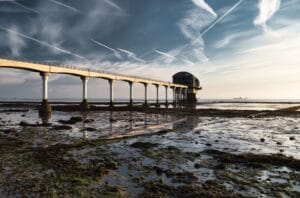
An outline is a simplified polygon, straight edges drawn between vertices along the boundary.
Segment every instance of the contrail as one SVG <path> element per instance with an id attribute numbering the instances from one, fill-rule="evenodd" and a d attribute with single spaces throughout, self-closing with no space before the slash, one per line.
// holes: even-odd
<path id="1" fill-rule="evenodd" d="M 51 2 L 58 5 L 66 8 L 71 10 L 75 12 L 81 13 L 82 12 L 77 9 L 71 6 L 56 0 L 50 0 Z"/>
<path id="2" fill-rule="evenodd" d="M 5 31 L 8 32 L 13 33 L 23 38 L 25 38 L 35 42 L 41 45 L 46 46 L 50 48 L 54 49 L 63 53 L 74 56 L 81 59 L 85 59 L 84 57 L 79 55 L 66 50 L 60 48 L 52 45 L 48 43 L 34 38 L 18 32 L 14 31 L 10 29 L 5 28 L 1 26 L 0 25 L 0 29 Z"/>
<path id="3" fill-rule="evenodd" d="M 155 52 L 159 54 L 169 58 L 176 59 L 176 57 L 166 53 L 158 50 L 154 50 Z"/>
<path id="4" fill-rule="evenodd" d="M 124 49 L 118 48 L 116 49 L 128 55 L 128 57 L 133 59 L 139 62 L 144 62 L 146 61 L 140 58 L 138 58 L 136 54 L 130 51 Z"/>
<path id="5" fill-rule="evenodd" d="M 114 53 L 114 54 L 117 58 L 122 59 L 122 57 L 118 51 L 108 46 L 93 39 L 90 39 L 92 42 L 109 50 Z"/>
<path id="6" fill-rule="evenodd" d="M 17 2 L 13 0 L 9 2 L 11 2 L 12 3 L 27 10 L 33 12 L 37 14 L 40 14 L 40 12 L 36 10 L 26 6 Z"/>
<path id="7" fill-rule="evenodd" d="M 241 0 L 239 1 L 232 7 L 219 18 L 215 20 L 212 24 L 201 33 L 199 37 L 202 37 L 203 36 L 209 31 L 216 25 L 221 21 L 229 14 L 241 4 L 244 0 Z M 194 45 L 195 41 L 196 43 L 198 39 L 197 39 L 193 42 Z"/>
<path id="8" fill-rule="evenodd" d="M 122 12 L 123 12 L 123 9 L 119 6 L 113 2 L 109 0 L 103 0 L 112 7 L 113 7 L 118 10 Z"/>

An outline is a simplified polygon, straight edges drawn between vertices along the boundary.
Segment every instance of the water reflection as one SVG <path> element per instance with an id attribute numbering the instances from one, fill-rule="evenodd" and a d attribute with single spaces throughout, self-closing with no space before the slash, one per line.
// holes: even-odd
<path id="1" fill-rule="evenodd" d="M 198 126 L 199 122 L 199 117 L 192 116 L 188 116 L 182 119 L 179 119 L 175 117 L 172 117 L 172 129 L 174 130 L 181 129 L 186 128 L 184 129 L 192 130 L 196 128 Z M 179 121 L 176 121 L 177 120 Z"/>
<path id="2" fill-rule="evenodd" d="M 43 126 L 45 126 L 49 125 L 49 120 L 50 120 L 52 115 L 51 112 L 40 112 L 39 110 L 39 118 L 41 119 Z"/>
<path id="3" fill-rule="evenodd" d="M 83 130 L 83 134 L 82 138 L 85 140 L 87 140 L 89 138 L 87 130 Z"/>
<path id="4" fill-rule="evenodd" d="M 86 129 L 86 122 L 85 122 L 87 119 L 89 114 L 90 113 L 86 111 L 82 111 L 81 113 L 82 119 L 83 117 L 82 128 L 82 136 L 83 140 L 87 140 L 89 138 L 88 131 Z"/>
<path id="5" fill-rule="evenodd" d="M 157 131 L 169 129 L 176 129 L 188 126 L 191 128 L 195 127 L 197 124 L 197 118 L 193 117 L 179 117 L 165 113 L 145 113 L 134 111 L 101 111 L 97 112 L 82 112 L 62 113 L 65 118 L 63 119 L 57 119 L 53 120 L 53 125 L 62 125 L 61 123 L 55 120 L 63 120 L 67 121 L 73 117 L 81 117 L 82 121 L 71 124 L 65 123 L 73 128 L 64 130 L 64 132 L 73 137 L 79 137 L 83 139 L 83 140 L 108 137 L 110 138 L 115 137 L 120 137 L 129 135 L 133 135 L 135 133 L 141 134 L 148 133 L 154 133 Z M 50 126 L 51 113 L 39 113 L 39 116 L 42 121 L 43 126 Z M 54 114 L 55 118 L 58 115 Z"/>

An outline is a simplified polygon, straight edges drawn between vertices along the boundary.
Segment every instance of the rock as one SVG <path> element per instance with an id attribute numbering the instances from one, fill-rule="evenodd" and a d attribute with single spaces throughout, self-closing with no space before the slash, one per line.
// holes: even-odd
<path id="1" fill-rule="evenodd" d="M 92 119 L 87 119 L 82 122 L 84 123 L 90 123 L 95 121 Z"/>
<path id="2" fill-rule="evenodd" d="M 10 129 L 3 130 L 2 132 L 6 134 L 16 134 L 17 132 L 18 131 L 14 128 L 10 128 Z"/>
<path id="3" fill-rule="evenodd" d="M 83 120 L 83 118 L 81 117 L 72 117 L 68 120 L 59 120 L 58 122 L 62 124 L 75 124 L 79 122 L 82 122 Z"/>
<path id="4" fill-rule="evenodd" d="M 26 117 L 26 115 L 24 114 L 22 114 L 21 117 Z"/>
<path id="5" fill-rule="evenodd" d="M 260 139 L 261 142 L 265 142 L 265 139 L 263 138 Z"/>
<path id="6" fill-rule="evenodd" d="M 88 131 L 96 131 L 97 129 L 90 127 L 86 127 L 85 130 Z"/>
<path id="7" fill-rule="evenodd" d="M 21 126 L 28 126 L 30 124 L 26 123 L 28 122 L 22 121 L 18 124 Z"/>
<path id="8" fill-rule="evenodd" d="M 56 125 L 52 126 L 52 129 L 55 130 L 70 130 L 73 128 L 71 126 L 63 125 Z"/>
<path id="9" fill-rule="evenodd" d="M 293 141 L 294 139 L 295 141 L 295 137 L 290 137 L 289 140 Z"/>
<path id="10" fill-rule="evenodd" d="M 218 169 L 223 170 L 227 167 L 223 164 L 219 164 L 215 166 L 215 169 Z"/>
<path id="11" fill-rule="evenodd" d="M 209 143 L 206 143 L 205 145 L 210 147 L 211 146 L 213 145 Z"/>
<path id="12" fill-rule="evenodd" d="M 155 166 L 154 165 L 153 170 L 155 170 L 155 171 L 157 175 L 161 175 L 165 172 L 164 171 L 161 167 Z"/>
<path id="13" fill-rule="evenodd" d="M 117 122 L 117 120 L 116 119 L 110 118 L 109 122 L 110 120 L 111 124 L 113 122 Z"/>
<path id="14" fill-rule="evenodd" d="M 282 145 L 282 143 L 280 142 L 275 143 L 278 145 Z"/>
<path id="15" fill-rule="evenodd" d="M 18 124 L 21 126 L 26 127 L 36 127 L 41 125 L 38 124 L 32 124 L 25 122 L 27 121 L 22 121 Z"/>
<path id="16" fill-rule="evenodd" d="M 198 163 L 195 163 L 194 166 L 197 170 L 198 169 L 202 166 Z"/>

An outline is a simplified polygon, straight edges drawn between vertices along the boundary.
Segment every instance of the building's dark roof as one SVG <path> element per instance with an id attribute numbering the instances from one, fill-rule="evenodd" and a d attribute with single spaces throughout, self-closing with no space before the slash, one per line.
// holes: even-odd
<path id="1" fill-rule="evenodd" d="M 183 84 L 188 86 L 190 88 L 200 88 L 200 82 L 195 76 L 188 72 L 179 72 L 173 75 L 173 83 Z"/>
<path id="2" fill-rule="evenodd" d="M 195 78 L 195 76 L 188 72 L 179 72 L 175 74 L 174 73 L 173 78 Z"/>

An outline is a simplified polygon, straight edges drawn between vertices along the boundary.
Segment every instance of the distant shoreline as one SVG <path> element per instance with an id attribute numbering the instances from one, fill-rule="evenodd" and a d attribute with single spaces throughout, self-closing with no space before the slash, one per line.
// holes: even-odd
<path id="1" fill-rule="evenodd" d="M 277 100 L 279 101 L 273 100 L 275 101 L 267 100 L 240 100 L 242 101 L 236 100 L 225 99 L 223 100 L 202 100 L 197 102 L 197 105 L 206 104 L 214 104 L 218 103 L 223 104 L 231 104 L 229 103 L 236 104 L 299 104 L 300 106 L 300 100 L 291 101 Z M 5 100 L 0 100 L 0 104 L 40 104 L 41 102 L 42 101 L 34 100 L 11 100 L 13 101 Z M 78 104 L 82 101 L 78 100 L 74 101 L 54 100 L 53 101 L 49 100 L 50 105 L 51 104 Z M 110 101 L 102 101 L 96 102 L 92 100 L 88 102 L 90 103 L 88 104 L 101 105 L 108 105 Z M 124 100 L 118 101 L 113 102 L 117 105 L 124 105 L 129 103 L 128 101 Z M 143 104 L 143 101 L 135 101 L 132 103 L 137 104 Z M 151 103 L 156 104 L 156 100 L 147 100 Z M 164 105 L 164 100 L 161 100 L 160 103 Z M 170 105 L 173 101 L 169 101 Z"/>
<path id="2" fill-rule="evenodd" d="M 81 111 L 85 112 L 110 111 L 125 111 L 140 112 L 160 114 L 166 114 L 182 116 L 196 116 L 219 117 L 242 117 L 251 118 L 272 117 L 276 116 L 285 117 L 300 117 L 300 105 L 296 105 L 291 107 L 273 110 L 253 110 L 225 109 L 211 108 L 203 109 L 199 109 L 192 107 L 182 107 L 184 106 L 173 108 L 171 104 L 171 108 L 165 108 L 163 104 L 161 107 L 155 107 L 155 103 L 150 103 L 148 107 L 143 107 L 142 103 L 136 104 L 136 103 L 131 107 L 125 104 L 129 103 L 116 103 L 114 107 L 109 107 L 108 104 L 104 106 L 95 106 L 98 105 L 94 103 L 90 103 L 90 110 L 82 110 L 81 106 L 77 103 L 67 103 L 51 103 L 52 111 L 70 112 Z M 0 101 L 0 107 L 8 108 L 0 112 L 19 111 L 18 108 L 26 109 L 27 110 L 31 108 L 35 110 L 39 110 L 40 102 L 18 102 L 20 103 L 12 102 L 7 102 L 1 103 Z"/>

